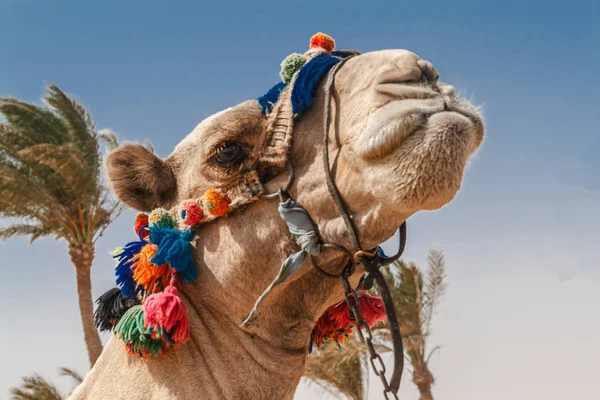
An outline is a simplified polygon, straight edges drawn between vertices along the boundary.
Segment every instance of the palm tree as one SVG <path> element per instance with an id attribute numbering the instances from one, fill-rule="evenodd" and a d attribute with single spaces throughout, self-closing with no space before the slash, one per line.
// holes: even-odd
<path id="1" fill-rule="evenodd" d="M 23 381 L 20 387 L 10 389 L 11 400 L 63 400 L 63 396 L 61 395 L 56 387 L 37 374 L 30 375 L 32 376 L 22 378 Z M 76 385 L 76 386 L 82 383 L 83 379 L 78 373 L 67 368 L 62 367 L 60 370 L 60 376 L 68 376 L 72 378 Z"/>
<path id="2" fill-rule="evenodd" d="M 79 306 L 90 365 L 94 364 L 102 350 L 102 345 L 93 321 L 93 306 L 90 275 L 96 241 L 106 228 L 122 211 L 118 202 L 112 200 L 100 177 L 101 159 L 99 148 L 99 135 L 88 111 L 79 103 L 53 85 L 49 85 L 44 100 L 48 106 L 39 106 L 8 97 L 0 98 L 0 111 L 6 119 L 0 123 L 0 216 L 8 219 L 10 225 L 0 228 L 0 239 L 6 239 L 18 235 L 30 235 L 30 243 L 44 235 L 67 241 L 69 256 L 75 268 Z"/>
<path id="3" fill-rule="evenodd" d="M 421 400 L 432 400 L 431 387 L 435 380 L 429 368 L 430 357 L 439 347 L 428 350 L 427 340 L 431 332 L 431 322 L 437 306 L 446 289 L 444 256 L 440 250 L 430 250 L 428 257 L 428 269 L 425 280 L 421 271 L 414 263 L 397 262 L 381 269 L 390 289 L 399 321 L 406 356 L 411 363 L 413 380 L 419 391 Z M 363 382 L 364 377 L 368 378 L 368 373 L 364 373 L 368 367 L 367 361 L 368 353 L 365 345 L 355 337 L 341 352 L 333 343 L 326 344 L 319 353 L 308 358 L 305 374 L 307 379 L 320 385 L 324 389 L 332 393 L 332 389 L 354 400 L 363 400 L 369 382 Z M 379 322 L 372 330 L 379 352 L 391 351 L 391 335 L 387 323 Z"/>
<path id="4" fill-rule="evenodd" d="M 365 398 L 369 388 L 368 373 L 369 364 L 368 359 L 368 351 L 366 345 L 359 340 L 357 334 L 353 334 L 352 340 L 346 341 L 342 352 L 333 341 L 327 343 L 317 352 L 308 357 L 304 377 L 313 383 L 318 385 L 324 390 L 335 396 L 341 394 L 352 400 L 361 400 Z M 377 352 L 381 354 L 393 350 L 386 342 L 385 329 L 373 327 L 373 341 Z"/>

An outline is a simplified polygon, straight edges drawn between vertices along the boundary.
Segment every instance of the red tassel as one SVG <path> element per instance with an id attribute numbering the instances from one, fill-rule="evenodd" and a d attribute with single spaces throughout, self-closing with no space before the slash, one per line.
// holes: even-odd
<path id="1" fill-rule="evenodd" d="M 145 318 L 144 323 L 146 327 L 151 329 L 153 337 L 158 336 L 165 336 L 163 332 L 168 333 L 167 340 L 170 339 L 175 344 L 181 344 L 189 339 L 189 319 L 185 305 L 178 296 L 178 292 L 175 286 L 167 286 L 163 292 L 154 294 L 148 297 L 144 303 L 143 307 L 145 314 Z"/>
<path id="2" fill-rule="evenodd" d="M 345 300 L 328 308 L 325 312 L 319 319 L 312 333 L 312 341 L 319 349 L 323 344 L 325 339 L 329 339 L 334 341 L 339 347 L 347 337 L 352 333 L 355 322 L 351 317 L 349 308 Z M 367 293 L 363 293 L 359 298 L 359 310 L 365 322 L 371 327 L 377 322 L 386 318 L 385 308 L 382 299 L 377 297 L 372 296 Z"/>

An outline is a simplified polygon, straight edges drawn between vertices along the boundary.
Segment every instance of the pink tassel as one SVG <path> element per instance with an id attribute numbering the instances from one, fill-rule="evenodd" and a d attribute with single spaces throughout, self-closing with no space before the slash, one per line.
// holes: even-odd
<path id="1" fill-rule="evenodd" d="M 372 296 L 367 293 L 363 293 L 359 299 L 359 309 L 362 316 L 366 323 L 371 327 L 377 322 L 386 318 L 385 307 L 381 298 Z"/>
<path id="2" fill-rule="evenodd" d="M 163 292 L 157 293 L 152 295 L 147 298 L 143 305 L 145 316 L 144 322 L 145 326 L 153 330 L 153 336 L 164 330 L 170 337 L 174 344 L 181 344 L 189 339 L 189 319 L 186 308 L 182 301 L 178 296 L 178 291 L 175 286 L 167 286 Z"/>

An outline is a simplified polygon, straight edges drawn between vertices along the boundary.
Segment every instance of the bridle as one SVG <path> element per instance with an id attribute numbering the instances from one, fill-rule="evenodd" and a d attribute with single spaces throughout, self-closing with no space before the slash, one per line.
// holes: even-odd
<path id="1" fill-rule="evenodd" d="M 311 38 L 311 50 L 304 55 L 292 54 L 281 64 L 296 68 L 279 83 L 258 99 L 262 112 L 269 120 L 261 153 L 251 168 L 239 174 L 222 187 L 210 188 L 199 197 L 184 200 L 178 205 L 168 210 L 157 208 L 148 215 L 139 213 L 133 228 L 139 240 L 127 244 L 115 252 L 117 284 L 119 288 L 109 291 L 98 300 L 98 307 L 94 315 L 96 326 L 115 331 L 124 343 L 128 353 L 142 357 L 153 357 L 161 354 L 169 348 L 185 343 L 190 337 L 189 318 L 184 304 L 178 294 L 177 286 L 195 281 L 198 275 L 192 259 L 192 243 L 199 234 L 198 226 L 240 209 L 261 198 L 271 199 L 279 196 L 280 201 L 278 211 L 301 249 L 284 260 L 278 275 L 258 299 L 242 326 L 246 326 L 256 313 L 259 304 L 271 290 L 304 265 L 308 257 L 314 268 L 326 277 L 339 279 L 344 289 L 346 308 L 343 315 L 353 320 L 359 338 L 366 344 L 372 369 L 379 376 L 384 387 L 384 396 L 396 398 L 402 374 L 404 358 L 400 328 L 389 289 L 379 268 L 397 261 L 403 253 L 406 241 L 406 223 L 399 227 L 399 250 L 393 257 L 386 257 L 380 249 L 362 249 L 359 234 L 336 183 L 330 163 L 329 143 L 330 135 L 330 112 L 335 76 L 346 62 L 361 53 L 352 50 L 334 51 L 331 38 L 318 34 Z M 324 243 L 316 225 L 306 210 L 293 199 L 289 192 L 294 182 L 294 169 L 289 157 L 295 119 L 309 106 L 321 79 L 326 73 L 323 128 L 323 163 L 327 188 L 346 226 L 346 230 L 353 247 L 352 251 L 337 243 Z M 370 290 L 376 281 L 383 302 L 391 333 L 394 350 L 394 368 L 389 383 L 385 376 L 386 368 L 372 341 L 370 326 L 383 317 L 383 307 L 378 303 L 379 316 L 366 322 L 361 314 L 359 297 L 349 281 L 359 264 L 363 265 L 366 272 L 359 285 L 361 290 Z M 338 275 L 321 268 L 314 258 L 322 253 L 323 248 L 343 253 L 342 270 Z M 288 180 L 278 191 L 266 194 L 261 181 L 269 182 L 287 168 Z"/>
<path id="2" fill-rule="evenodd" d="M 340 274 L 333 274 L 321 268 L 312 256 L 310 258 L 312 266 L 323 275 L 330 278 L 340 279 L 345 295 L 345 299 L 352 313 L 360 340 L 366 344 L 369 352 L 369 361 L 375 373 L 381 380 L 384 387 L 384 394 L 387 399 L 390 393 L 396 400 L 404 365 L 404 353 L 399 323 L 396 315 L 392 298 L 386 281 L 379 268 L 397 261 L 401 256 L 404 250 L 406 242 L 406 221 L 399 228 L 399 248 L 396 254 L 390 257 L 383 257 L 376 249 L 364 250 L 360 243 L 359 234 L 354 224 L 351 216 L 336 184 L 330 164 L 329 144 L 331 120 L 330 116 L 331 100 L 333 96 L 333 87 L 336 74 L 347 61 L 360 53 L 352 50 L 335 52 L 339 55 L 346 55 L 341 61 L 333 66 L 328 73 L 325 89 L 323 131 L 323 158 L 326 182 L 329 193 L 345 223 L 347 233 L 351 240 L 354 248 L 354 253 L 340 245 L 332 243 L 325 243 L 321 246 L 345 253 L 346 265 Z M 383 300 L 392 338 L 394 350 L 394 367 L 389 384 L 385 376 L 386 368 L 380 356 L 376 351 L 372 342 L 372 334 L 368 325 L 362 317 L 358 305 L 358 296 L 349 281 L 349 277 L 354 273 L 358 264 L 362 264 L 365 268 L 366 274 L 363 285 L 366 290 L 371 289 L 375 281 Z M 294 177 L 292 164 L 288 159 L 287 168 L 289 176 L 285 185 L 276 192 L 262 195 L 263 198 L 272 198 L 278 196 L 282 202 L 291 197 L 288 191 L 293 183 Z"/>

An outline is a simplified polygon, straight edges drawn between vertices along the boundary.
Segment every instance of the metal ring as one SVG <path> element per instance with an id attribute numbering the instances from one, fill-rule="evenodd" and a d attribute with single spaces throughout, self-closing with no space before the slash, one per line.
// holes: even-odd
<path id="1" fill-rule="evenodd" d="M 327 244 L 322 244 L 322 249 L 328 248 L 340 250 L 345 253 L 346 257 L 350 260 L 353 270 L 355 269 L 356 265 L 353 258 L 352 253 L 345 248 L 336 244 L 325 243 Z M 319 266 L 314 259 L 315 258 L 311 255 L 310 259 L 313 266 L 320 272 L 329 277 L 334 278 L 339 278 L 346 272 L 346 266 L 340 274 L 332 274 L 326 271 Z"/>
<path id="2" fill-rule="evenodd" d="M 284 187 L 275 192 L 260 195 L 260 198 L 267 199 L 271 199 L 279 196 L 280 192 L 282 191 L 286 192 L 290 189 L 294 179 L 294 171 L 290 161 L 288 160 L 287 164 L 286 164 L 288 172 L 289 178 Z"/>
<path id="3" fill-rule="evenodd" d="M 375 251 L 370 252 L 362 250 L 357 251 L 353 256 L 354 262 L 357 264 L 361 262 L 361 258 L 364 256 L 370 257 L 374 257 L 377 253 L 377 249 L 373 250 Z"/>

